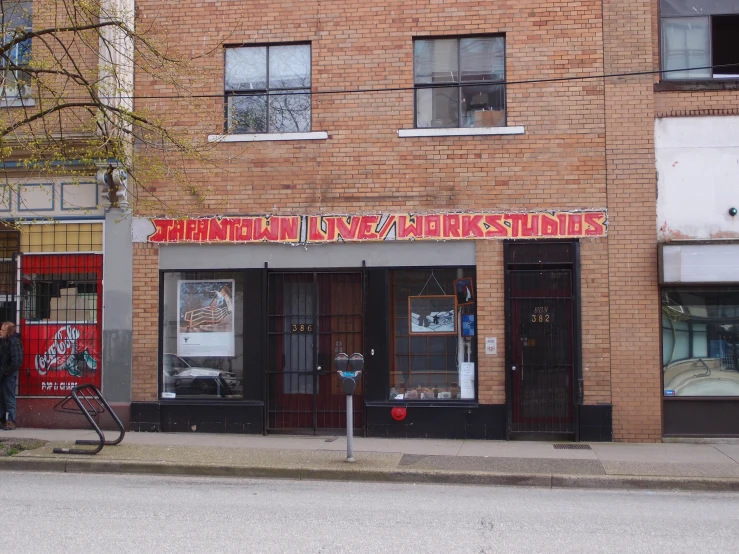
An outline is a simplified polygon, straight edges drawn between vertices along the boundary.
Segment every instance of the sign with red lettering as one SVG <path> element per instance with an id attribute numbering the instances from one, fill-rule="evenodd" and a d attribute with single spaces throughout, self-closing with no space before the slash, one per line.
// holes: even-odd
<path id="1" fill-rule="evenodd" d="M 303 216 L 230 217 L 189 219 L 153 219 L 154 231 L 146 239 L 152 243 L 261 243 L 318 244 L 323 243 L 428 240 L 575 238 L 599 238 L 607 235 L 607 211 L 590 211 L 510 213 L 452 213 L 332 216 L 307 215 Z"/>
<path id="2" fill-rule="evenodd" d="M 43 323 L 37 324 L 26 323 L 23 327 L 22 339 L 25 361 L 23 368 L 30 368 L 30 387 L 34 394 L 53 396 L 65 396 L 76 386 L 83 384 L 93 384 L 99 388 L 101 384 L 100 327 L 96 324 L 82 324 L 72 323 L 50 324 Z"/>

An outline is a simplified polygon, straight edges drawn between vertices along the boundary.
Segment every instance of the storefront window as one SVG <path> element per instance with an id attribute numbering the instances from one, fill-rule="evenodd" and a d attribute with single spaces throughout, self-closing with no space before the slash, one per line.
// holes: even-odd
<path id="1" fill-rule="evenodd" d="M 390 400 L 454 400 L 475 398 L 475 368 L 476 360 L 474 270 L 444 269 L 393 270 L 390 274 L 391 298 L 391 332 L 392 348 L 390 394 Z"/>
<path id="2" fill-rule="evenodd" d="M 169 272 L 164 275 L 162 330 L 162 398 L 243 399 L 243 373 L 244 369 L 243 350 L 243 277 L 240 272 Z"/>
<path id="3" fill-rule="evenodd" d="M 664 289 L 662 293 L 662 352 L 665 396 L 739 396 L 739 289 Z"/>

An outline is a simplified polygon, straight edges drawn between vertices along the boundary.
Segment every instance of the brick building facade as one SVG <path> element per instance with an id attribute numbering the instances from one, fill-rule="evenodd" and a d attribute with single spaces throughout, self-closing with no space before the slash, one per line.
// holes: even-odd
<path id="1" fill-rule="evenodd" d="M 0 166 L 0 240 L 3 250 L 0 262 L 0 313 L 3 321 L 15 322 L 25 355 L 19 372 L 13 378 L 17 395 L 17 425 L 32 427 L 86 427 L 84 417 L 57 409 L 60 402 L 77 386 L 90 385 L 109 391 L 108 398 L 126 420 L 130 403 L 131 301 L 131 261 L 130 220 L 111 200 L 97 173 L 119 165 L 106 148 L 89 96 L 105 90 L 101 82 L 125 71 L 118 57 L 101 53 L 98 40 L 106 36 L 108 45 L 117 33 L 97 30 L 101 15 L 119 11 L 129 0 L 102 0 L 99 5 L 48 0 L 10 0 L 0 5 L 0 21 L 3 35 L 2 78 L 0 82 L 0 122 L 3 150 Z M 131 94 L 119 87 L 104 100 L 112 106 Z M 2 413 L 0 419 L 15 418 Z M 55 80 L 50 75 L 66 75 Z"/>
<path id="2" fill-rule="evenodd" d="M 739 328 L 737 324 L 737 279 L 736 264 L 739 232 L 736 166 L 739 161 L 739 120 L 736 105 L 739 94 L 739 51 L 736 47 L 739 18 L 736 6 L 726 2 L 695 2 L 691 4 L 663 1 L 654 15 L 655 27 L 660 29 L 661 43 L 655 54 L 668 73 L 654 86 L 655 140 L 658 197 L 657 208 L 659 275 L 662 323 L 661 352 L 663 372 L 663 435 L 667 437 L 698 436 L 735 436 L 739 434 L 737 419 L 739 412 Z"/>
<path id="3" fill-rule="evenodd" d="M 581 440 L 658 441 L 663 436 L 658 240 L 655 215 L 655 118 L 731 108 L 735 92 L 660 90 L 659 11 L 655 2 L 528 2 L 426 1 L 183 2 L 139 0 L 138 25 L 154 23 L 190 51 L 207 53 L 198 59 L 192 96 L 184 97 L 147 74 L 136 74 L 136 107 L 165 113 L 209 147 L 210 164 L 193 165 L 191 183 L 156 181 L 137 193 L 154 201 L 138 210 L 133 225 L 134 324 L 131 423 L 135 429 L 235 432 L 328 432 L 345 424 L 342 397 L 330 364 L 335 354 L 361 352 L 366 363 L 354 425 L 370 436 L 501 438 L 560 437 Z M 473 298 L 451 297 L 471 279 Z M 197 310 L 206 310 L 209 321 L 196 328 Z M 166 219 L 162 206 L 191 220 Z M 225 299 L 228 310 L 216 317 L 214 307 Z"/>

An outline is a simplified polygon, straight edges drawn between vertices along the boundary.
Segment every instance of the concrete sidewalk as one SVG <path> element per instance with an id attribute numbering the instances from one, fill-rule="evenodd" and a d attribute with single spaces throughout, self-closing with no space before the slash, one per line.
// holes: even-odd
<path id="1" fill-rule="evenodd" d="M 72 430 L 18 429 L 12 432 L 0 431 L 0 440 L 27 438 L 48 441 L 45 446 L 0 459 L 0 470 L 83 472 L 110 472 L 245 477 L 419 482 L 583 488 L 623 488 L 682 490 L 739 491 L 739 442 L 700 444 L 666 443 L 659 444 L 518 442 L 421 439 L 387 439 L 354 437 L 355 463 L 346 463 L 346 439 L 342 437 L 270 435 L 233 435 L 146 433 L 127 433 L 121 445 L 105 447 L 95 456 L 53 454 L 53 447 L 71 448 L 77 439 L 97 439 L 93 431 Z M 113 441 L 118 433 L 108 431 L 108 438 Z"/>

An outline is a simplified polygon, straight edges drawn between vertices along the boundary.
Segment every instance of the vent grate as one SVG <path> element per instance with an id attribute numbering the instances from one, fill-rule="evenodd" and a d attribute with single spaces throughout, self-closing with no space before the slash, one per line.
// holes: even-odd
<path id="1" fill-rule="evenodd" d="M 568 443 L 564 444 L 553 444 L 554 449 L 580 450 L 591 450 L 591 446 L 587 444 L 575 443 Z"/>

